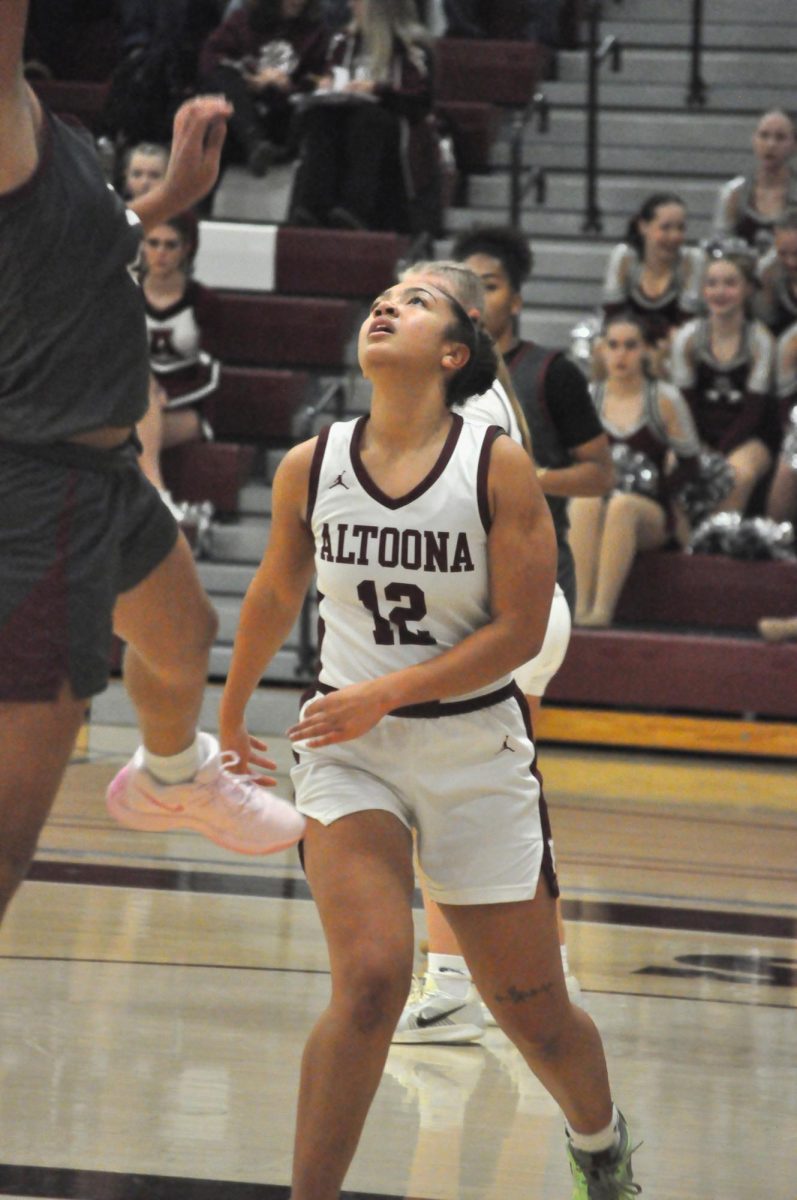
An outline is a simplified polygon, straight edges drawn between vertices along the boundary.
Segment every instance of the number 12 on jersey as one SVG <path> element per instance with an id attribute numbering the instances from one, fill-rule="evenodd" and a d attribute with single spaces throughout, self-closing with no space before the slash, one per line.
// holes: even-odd
<path id="1" fill-rule="evenodd" d="M 374 619 L 373 634 L 377 645 L 395 645 L 397 632 L 399 644 L 436 644 L 435 638 L 426 630 L 409 628 L 410 623 L 415 624 L 423 620 L 427 612 L 424 591 L 415 584 L 394 582 L 387 585 L 384 590 L 385 601 L 395 605 L 387 610 L 385 616 L 380 610 L 379 599 L 375 582 L 371 580 L 364 580 L 357 587 L 357 596 Z"/>

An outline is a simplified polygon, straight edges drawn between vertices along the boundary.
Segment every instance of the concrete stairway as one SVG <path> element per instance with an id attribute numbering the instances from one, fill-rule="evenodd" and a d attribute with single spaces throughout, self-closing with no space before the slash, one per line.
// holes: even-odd
<path id="1" fill-rule="evenodd" d="M 603 34 L 616 34 L 623 44 L 622 70 L 616 74 L 602 65 L 598 200 L 604 224 L 600 232 L 584 232 L 586 139 L 586 50 L 560 52 L 556 79 L 543 85 L 551 107 L 548 132 L 527 129 L 523 150 L 525 165 L 544 168 L 547 179 L 546 203 L 526 199 L 520 223 L 534 242 L 536 265 L 534 279 L 527 291 L 521 329 L 544 343 L 565 344 L 574 321 L 598 304 L 609 247 L 622 237 L 629 217 L 647 195 L 662 188 L 680 193 L 688 205 L 690 241 L 709 234 L 719 184 L 751 167 L 750 139 L 757 115 L 769 106 L 789 107 L 792 101 L 794 52 L 797 48 L 797 6 L 789 0 L 764 0 L 756 7 L 740 0 L 706 0 L 702 75 L 708 92 L 705 107 L 689 109 L 687 102 L 690 65 L 691 0 L 673 0 L 664 7 L 649 0 L 625 0 L 604 4 Z M 465 206 L 450 211 L 447 226 L 453 232 L 476 222 L 506 222 L 509 212 L 509 123 L 507 119 L 494 145 L 490 173 L 469 177 Z"/>

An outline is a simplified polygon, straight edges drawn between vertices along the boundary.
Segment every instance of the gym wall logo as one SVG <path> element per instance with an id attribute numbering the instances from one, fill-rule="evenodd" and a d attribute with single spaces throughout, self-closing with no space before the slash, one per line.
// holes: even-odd
<path id="1" fill-rule="evenodd" d="M 676 956 L 674 961 L 678 966 L 660 966 L 652 965 L 636 970 L 634 974 L 674 978 L 703 978 L 735 984 L 749 984 L 790 988 L 797 988 L 797 960 L 778 956 L 754 955 L 730 955 L 688 954 Z"/>

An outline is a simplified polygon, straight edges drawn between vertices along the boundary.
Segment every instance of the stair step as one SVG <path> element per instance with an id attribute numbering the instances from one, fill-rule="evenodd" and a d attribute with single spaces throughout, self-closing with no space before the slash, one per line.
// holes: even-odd
<path id="1" fill-rule="evenodd" d="M 678 178 L 671 175 L 635 175 L 629 174 L 622 176 L 602 175 L 598 182 L 597 193 L 598 201 L 605 212 L 630 215 L 650 193 L 661 191 L 675 191 L 682 197 L 687 206 L 690 216 L 710 218 L 713 214 L 718 190 L 717 182 Z M 581 211 L 586 179 L 582 173 L 551 170 L 546 174 L 546 199 L 544 205 L 536 206 L 530 197 L 525 207 L 542 211 Z M 474 208 L 508 208 L 510 195 L 510 179 L 508 171 L 487 175 L 472 175 L 468 181 L 468 205 Z"/>
<path id="2" fill-rule="evenodd" d="M 747 55 L 740 46 L 732 52 L 706 51 L 702 60 L 702 73 L 708 85 L 737 89 L 742 96 L 749 89 L 759 89 L 765 84 L 772 88 L 793 87 L 794 66 L 792 53 L 784 52 L 768 53 L 764 62 L 761 52 Z M 623 83 L 627 85 L 683 87 L 688 78 L 690 65 L 689 56 L 678 50 L 629 48 L 623 52 L 621 69 L 617 74 L 603 66 L 601 70 L 601 93 L 613 83 Z M 563 51 L 558 55 L 556 80 L 545 82 L 544 90 L 551 102 L 556 103 L 559 87 L 579 83 L 587 84 L 587 54 L 583 51 Z"/>
<path id="3" fill-rule="evenodd" d="M 549 237 L 561 237 L 580 238 L 584 236 L 584 218 L 587 200 L 583 183 L 580 191 L 582 203 L 582 211 L 564 212 L 553 210 L 547 205 L 535 206 L 526 202 L 521 210 L 519 226 L 530 238 Z M 487 224 L 509 222 L 509 212 L 503 206 L 496 208 L 475 206 L 464 209 L 450 209 L 446 216 L 447 230 L 451 232 L 469 228 L 474 224 Z M 608 246 L 624 238 L 631 209 L 621 213 L 601 210 L 602 225 L 601 236 Z M 699 240 L 710 236 L 713 221 L 707 216 L 696 217 L 693 213 L 689 223 L 689 240 Z"/>

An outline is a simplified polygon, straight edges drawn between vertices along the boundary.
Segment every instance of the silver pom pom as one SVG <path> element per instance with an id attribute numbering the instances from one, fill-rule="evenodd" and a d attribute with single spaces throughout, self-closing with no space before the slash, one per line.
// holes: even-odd
<path id="1" fill-rule="evenodd" d="M 781 452 L 782 458 L 791 470 L 797 471 L 797 404 L 791 410 L 783 441 Z"/>
<path id="2" fill-rule="evenodd" d="M 656 498 L 659 487 L 659 472 L 657 467 L 646 455 L 632 450 L 624 443 L 614 443 L 611 450 L 615 474 L 615 492 L 633 493 Z"/>
<path id="3" fill-rule="evenodd" d="M 718 452 L 704 451 L 699 456 L 699 472 L 698 477 L 684 485 L 677 497 L 684 509 L 693 528 L 701 524 L 714 510 L 717 506 L 732 490 L 735 478 L 734 469 L 724 456 Z"/>
<path id="4" fill-rule="evenodd" d="M 715 514 L 702 522 L 692 535 L 689 547 L 691 553 L 720 553 L 745 561 L 788 560 L 795 558 L 795 541 L 793 525 L 789 522 L 778 523 L 768 517 L 743 518 L 740 514 L 723 512 Z"/>

